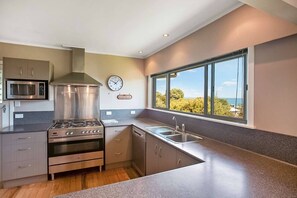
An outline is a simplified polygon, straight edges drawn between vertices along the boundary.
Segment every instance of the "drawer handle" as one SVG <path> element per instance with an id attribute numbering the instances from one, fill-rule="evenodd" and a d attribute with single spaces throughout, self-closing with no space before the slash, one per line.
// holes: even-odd
<path id="1" fill-rule="evenodd" d="M 120 142 L 122 140 L 119 138 L 117 138 L 113 141 Z"/>
<path id="2" fill-rule="evenodd" d="M 17 138 L 20 140 L 31 139 L 30 135 L 29 137 L 23 137 Z"/>
<path id="3" fill-rule="evenodd" d="M 34 74 L 34 69 L 31 69 L 31 75 L 33 78 Z"/>
<path id="4" fill-rule="evenodd" d="M 117 153 L 113 153 L 116 155 L 121 155 L 123 153 L 119 152 Z"/>
<path id="5" fill-rule="evenodd" d="M 31 148 L 24 148 L 22 149 L 18 149 L 18 151 L 24 151 L 31 150 Z"/>
<path id="6" fill-rule="evenodd" d="M 23 169 L 23 168 L 27 168 L 33 166 L 30 164 L 22 166 L 18 166 L 18 168 Z"/>

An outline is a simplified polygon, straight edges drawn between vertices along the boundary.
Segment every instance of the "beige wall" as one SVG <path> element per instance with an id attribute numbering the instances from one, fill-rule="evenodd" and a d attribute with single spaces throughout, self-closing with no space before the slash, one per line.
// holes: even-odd
<path id="1" fill-rule="evenodd" d="M 240 49 L 259 44 L 279 38 L 297 33 L 297 27 L 296 25 L 265 13 L 249 6 L 243 6 L 199 30 L 185 38 L 146 59 L 145 64 L 145 74 L 148 75 L 164 71 L 204 60 L 231 52 Z"/>
<path id="2" fill-rule="evenodd" d="M 297 104 L 296 106 L 297 98 L 297 65 L 296 61 L 297 51 L 297 42 L 296 35 L 288 38 L 283 38 L 297 33 L 297 26 L 294 24 L 268 14 L 246 5 L 239 8 L 225 16 L 161 51 L 153 55 L 145 60 L 145 74 L 148 75 L 168 70 L 200 61 L 240 49 L 248 47 L 256 46 L 255 59 L 254 105 L 254 124 L 257 129 L 290 135 L 297 136 Z"/>
<path id="3" fill-rule="evenodd" d="M 145 108 L 146 102 L 146 79 L 144 75 L 144 60 L 139 59 L 115 56 L 92 54 L 86 53 L 85 60 L 86 64 L 85 72 L 102 83 L 100 98 L 101 104 L 101 109 L 134 108 Z M 3 57 L 10 57 L 43 60 L 49 60 L 54 67 L 54 79 L 71 72 L 71 52 L 67 50 L 52 49 L 12 44 L 0 43 L 0 60 Z M 15 107 L 15 111 L 44 111 L 53 110 L 53 101 L 41 101 L 39 102 L 32 101 L 28 102 L 21 102 L 21 107 Z M 106 80 L 112 73 L 122 77 L 124 81 L 124 85 L 121 91 L 115 92 L 109 91 L 106 86 Z M 131 94 L 134 98 L 131 100 L 119 100 L 115 97 L 120 93 Z"/>
<path id="4" fill-rule="evenodd" d="M 146 102 L 146 79 L 144 75 L 144 60 L 140 59 L 131 58 L 115 56 L 108 55 L 86 54 L 86 73 L 87 73 L 94 78 L 100 81 L 103 85 L 100 90 L 101 92 L 100 97 L 101 97 L 100 101 L 101 109 L 116 109 L 139 108 L 145 108 Z M 118 75 L 122 78 L 124 82 L 123 88 L 119 91 L 114 92 L 109 90 L 106 85 L 107 78 L 111 75 Z M 117 97 L 118 94 L 132 94 L 132 100 L 118 100 Z"/>
<path id="5" fill-rule="evenodd" d="M 297 60 L 297 33 L 295 35 L 256 46 L 255 49 L 255 120 L 255 126 L 260 129 L 276 132 L 281 132 L 288 135 L 297 136 Z"/>

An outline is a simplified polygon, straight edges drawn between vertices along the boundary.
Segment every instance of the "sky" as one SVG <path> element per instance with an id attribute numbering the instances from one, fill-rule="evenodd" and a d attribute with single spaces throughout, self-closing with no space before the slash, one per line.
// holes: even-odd
<path id="1" fill-rule="evenodd" d="M 238 89 L 238 94 L 237 98 L 243 98 L 243 94 L 242 90 L 243 86 L 243 58 L 228 60 L 229 61 L 220 62 L 215 64 L 215 95 L 220 98 L 236 98 L 237 73 L 237 65 L 239 60 L 239 73 L 238 80 L 239 84 Z M 197 68 L 177 73 L 177 77 L 171 79 L 171 83 L 170 81 L 171 88 L 178 88 L 184 91 L 185 98 L 204 97 L 204 67 L 199 67 L 201 68 Z M 164 94 L 166 89 L 166 83 L 165 79 L 157 79 L 157 91 L 158 91 Z"/>

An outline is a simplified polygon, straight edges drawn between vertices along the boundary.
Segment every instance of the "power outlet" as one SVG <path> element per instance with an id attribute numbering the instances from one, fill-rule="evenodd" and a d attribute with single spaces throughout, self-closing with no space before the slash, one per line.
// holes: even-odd
<path id="1" fill-rule="evenodd" d="M 129 112 L 132 114 L 133 116 L 136 112 L 133 110 Z"/>
<path id="2" fill-rule="evenodd" d="M 112 111 L 106 111 L 106 115 L 112 115 Z"/>
<path id="3" fill-rule="evenodd" d="M 18 119 L 24 118 L 24 115 L 22 114 L 15 114 L 15 118 Z"/>

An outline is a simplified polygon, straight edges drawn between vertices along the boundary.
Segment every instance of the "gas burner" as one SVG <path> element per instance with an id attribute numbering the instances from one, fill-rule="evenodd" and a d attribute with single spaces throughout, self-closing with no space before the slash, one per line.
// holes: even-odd
<path id="1" fill-rule="evenodd" d="M 101 126 L 101 123 L 99 121 L 95 120 L 59 120 L 61 121 L 57 121 L 55 125 L 51 128 L 57 129 L 62 128 L 64 129 L 65 128 L 69 128 L 86 127 L 92 127 Z"/>

